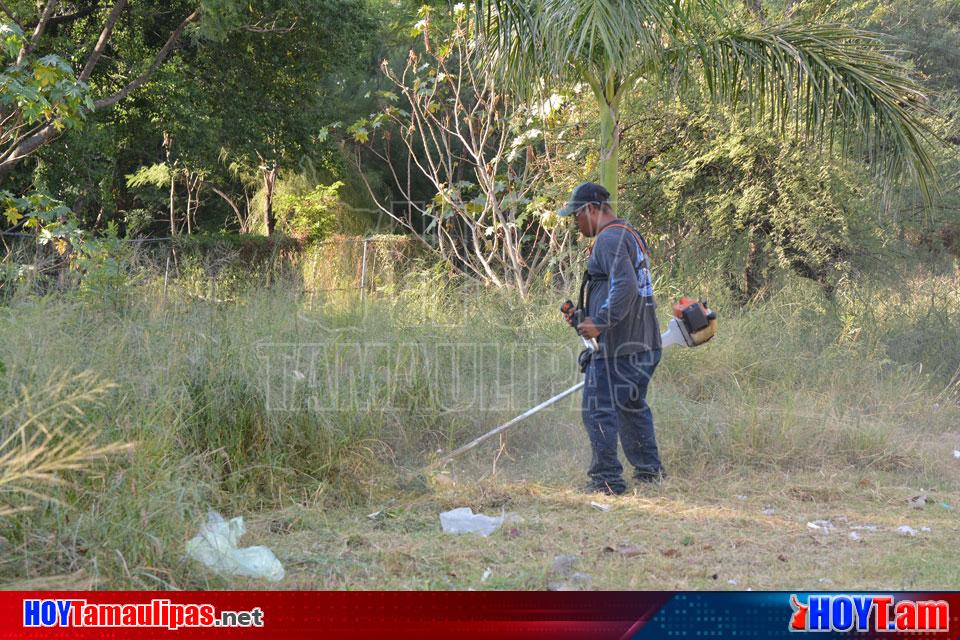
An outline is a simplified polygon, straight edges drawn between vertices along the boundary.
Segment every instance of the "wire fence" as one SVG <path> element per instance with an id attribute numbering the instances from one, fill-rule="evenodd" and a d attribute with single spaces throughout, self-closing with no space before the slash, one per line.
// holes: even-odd
<path id="1" fill-rule="evenodd" d="M 135 244 L 139 244 L 159 242 L 174 240 L 176 238 L 170 237 L 151 237 L 147 238 L 128 238 L 118 239 L 119 242 Z M 19 232 L 0 231 L 0 236 L 30 239 L 32 240 L 38 237 L 34 234 Z"/>
<path id="2" fill-rule="evenodd" d="M 417 239 L 409 236 L 385 236 L 352 237 L 342 236 L 316 243 L 306 255 L 311 264 L 303 270 L 307 293 L 313 294 L 327 292 L 357 290 L 362 301 L 368 293 L 373 293 L 383 288 L 398 284 L 403 275 L 411 269 L 417 258 L 424 255 Z M 330 287 L 322 283 L 351 283 L 344 286 Z"/>
<path id="3" fill-rule="evenodd" d="M 356 291 L 362 300 L 369 294 L 397 284 L 425 253 L 422 243 L 416 238 L 402 235 L 338 236 L 307 243 L 292 238 L 184 236 L 116 239 L 116 243 L 126 248 L 117 256 L 126 268 L 162 272 L 164 282 L 186 275 L 215 281 L 225 275 L 242 273 L 249 279 L 256 272 L 273 281 L 280 273 L 300 281 L 304 293 L 313 296 L 320 293 Z M 10 243 L 3 241 L 6 251 L 0 265 L 28 266 L 29 273 L 61 278 L 70 260 L 52 248 L 39 246 L 36 234 L 0 230 L 0 236 L 13 239 Z"/>

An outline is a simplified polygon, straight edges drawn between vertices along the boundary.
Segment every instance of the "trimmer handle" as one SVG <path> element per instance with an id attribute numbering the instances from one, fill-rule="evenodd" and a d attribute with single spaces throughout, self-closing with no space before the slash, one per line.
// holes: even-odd
<path id="1" fill-rule="evenodd" d="M 579 333 L 579 326 L 584 319 L 584 310 L 577 308 L 571 300 L 566 300 L 561 307 L 561 311 L 569 324 Z M 587 338 L 581 335 L 581 338 L 586 348 L 594 352 L 598 352 L 599 348 L 598 341 L 594 338 Z"/>
<path id="2" fill-rule="evenodd" d="M 583 309 L 577 309 L 572 300 L 566 300 L 561 307 L 561 311 L 567 321 L 575 330 L 583 320 Z"/>

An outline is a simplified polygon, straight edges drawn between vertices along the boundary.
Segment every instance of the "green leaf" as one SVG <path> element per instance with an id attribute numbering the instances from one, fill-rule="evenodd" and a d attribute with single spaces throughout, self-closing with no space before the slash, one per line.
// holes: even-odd
<path id="1" fill-rule="evenodd" d="M 10 206 L 4 211 L 4 215 L 7 221 L 10 226 L 16 225 L 23 217 L 23 215 L 17 207 Z"/>
<path id="2" fill-rule="evenodd" d="M 133 173 L 125 176 L 127 186 L 133 188 L 145 186 L 151 186 L 159 188 L 169 186 L 171 178 L 170 167 L 165 163 L 157 163 L 155 164 L 142 167 Z"/>

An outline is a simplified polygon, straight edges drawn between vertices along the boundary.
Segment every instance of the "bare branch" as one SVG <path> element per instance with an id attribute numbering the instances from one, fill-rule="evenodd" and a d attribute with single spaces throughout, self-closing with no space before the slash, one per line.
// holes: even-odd
<path id="1" fill-rule="evenodd" d="M 432 250 L 433 248 L 421 234 L 413 227 L 412 222 L 404 220 L 398 216 L 390 209 L 382 205 L 378 196 L 374 192 L 366 176 L 366 172 L 360 171 L 359 175 L 374 203 L 383 213 L 394 220 L 403 227 L 407 229 L 428 248 Z M 351 159 L 357 167 L 361 166 L 359 158 L 359 149 L 356 157 Z"/>
<path id="2" fill-rule="evenodd" d="M 407 205 L 405 218 L 366 188 L 382 211 L 412 232 L 458 272 L 497 287 L 513 287 L 524 297 L 570 241 L 570 229 L 547 229 L 535 210 L 520 218 L 521 211 L 532 204 L 528 195 L 541 187 L 549 165 L 549 151 L 539 155 L 530 147 L 526 155 L 507 155 L 515 136 L 512 104 L 499 94 L 485 73 L 474 73 L 464 32 L 456 32 L 452 37 L 453 50 L 442 56 L 434 55 L 424 28 L 425 56 L 411 52 L 402 73 L 383 65 L 383 71 L 404 99 L 404 110 L 390 108 L 382 112 L 398 127 L 397 135 L 384 134 L 384 153 L 368 143 L 369 152 L 384 162 L 399 194 L 409 197 L 412 172 L 423 177 L 436 195 L 426 206 Z M 398 137 L 404 146 L 405 174 L 393 163 L 390 142 Z M 430 224 L 424 232 L 411 220 L 414 209 Z M 429 66 L 435 66 L 426 76 L 422 72 Z"/>
<path id="3" fill-rule="evenodd" d="M 202 11 L 198 8 L 186 18 L 171 35 L 148 69 L 120 90 L 112 95 L 95 101 L 94 104 L 97 109 L 113 106 L 142 85 L 153 76 L 169 55 L 178 44 L 186 27 L 200 17 Z"/>
<path id="4" fill-rule="evenodd" d="M 92 5 L 69 14 L 51 17 L 48 22 L 48 26 L 53 26 L 70 23 L 92 14 L 102 8 L 102 5 Z M 34 28 L 32 24 L 30 28 Z"/>
<path id="5" fill-rule="evenodd" d="M 52 14 L 60 0 L 49 0 L 36 26 L 29 42 L 25 42 L 21 48 L 16 61 L 16 65 L 20 65 L 26 57 L 29 54 L 35 49 Z"/>
<path id="6" fill-rule="evenodd" d="M 268 26 L 264 26 L 261 21 L 259 21 L 253 25 L 245 25 L 243 28 L 248 31 L 256 33 L 288 33 L 294 30 L 298 22 L 298 18 L 295 18 L 293 22 L 287 27 L 277 27 L 277 19 L 275 18 Z"/>
<path id="7" fill-rule="evenodd" d="M 86 82 L 91 76 L 109 39 L 113 29 L 128 0 L 117 0 L 109 14 L 94 48 L 87 60 L 79 78 L 80 82 Z"/>
<path id="8" fill-rule="evenodd" d="M 222 198 L 231 208 L 234 212 L 240 224 L 243 225 L 244 221 L 241 215 L 239 208 L 233 200 L 226 194 L 210 183 L 202 180 L 201 186 L 206 186 L 211 189 L 214 193 Z M 197 180 L 201 180 L 200 176 L 198 176 Z"/>
<path id="9" fill-rule="evenodd" d="M 0 0 L 0 9 L 23 31 L 27 31 L 23 24 L 19 21 L 9 8 L 7 7 L 5 3 Z"/>

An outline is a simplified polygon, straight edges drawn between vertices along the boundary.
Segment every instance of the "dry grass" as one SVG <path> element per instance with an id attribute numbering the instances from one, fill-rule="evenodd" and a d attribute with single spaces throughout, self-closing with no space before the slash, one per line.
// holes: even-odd
<path id="1" fill-rule="evenodd" d="M 103 382 L 89 372 L 74 375 L 59 374 L 31 389 L 23 387 L 16 398 L 0 414 L 0 495 L 5 499 L 0 504 L 0 518 L 34 508 L 36 503 L 57 502 L 56 498 L 43 487 L 57 487 L 68 483 L 68 473 L 85 471 L 95 462 L 130 449 L 130 444 L 116 443 L 101 444 L 101 429 L 85 422 L 85 411 L 98 404 L 115 385 Z"/>
<path id="2" fill-rule="evenodd" d="M 863 475 L 840 473 L 829 476 L 822 474 L 760 473 L 744 477 L 673 479 L 660 488 L 643 487 L 624 497 L 600 498 L 582 495 L 566 487 L 496 480 L 437 488 L 436 492 L 387 507 L 388 515 L 373 521 L 358 509 L 350 512 L 291 508 L 255 522 L 252 539 L 271 545 L 287 568 L 286 588 L 355 589 L 544 589 L 553 579 L 550 569 L 557 555 L 577 556 L 576 570 L 589 574 L 592 589 L 858 589 L 955 589 L 960 563 L 953 551 L 960 527 L 954 506 L 960 504 L 960 491 L 937 491 L 923 510 L 908 506 L 907 499 L 920 489 L 896 486 L 897 478 L 878 474 Z M 442 534 L 437 513 L 460 505 L 491 514 L 514 512 L 521 520 L 507 524 L 488 538 Z M 809 528 L 808 521 L 830 519 L 837 527 L 827 535 Z M 915 538 L 900 536 L 895 529 L 905 523 L 920 532 Z M 593 500 L 612 507 L 605 513 L 591 506 Z M 853 528 L 868 525 L 879 527 L 877 531 Z M 849 539 L 851 531 L 860 535 L 860 540 Z"/>
<path id="3" fill-rule="evenodd" d="M 12 507 L 37 507 L 0 518 L 0 584 L 77 573 L 107 588 L 210 588 L 261 585 L 217 578 L 184 557 L 184 546 L 211 508 L 247 518 L 252 530 L 244 544 L 264 543 L 276 549 L 290 576 L 279 586 L 325 588 L 544 588 L 546 571 L 556 555 L 575 554 L 594 588 L 818 588 L 821 577 L 849 587 L 955 588 L 955 512 L 938 504 L 960 505 L 960 485 L 952 449 L 960 449 L 960 407 L 956 402 L 960 304 L 945 275 L 913 280 L 909 291 L 848 285 L 834 305 L 796 282 L 752 307 L 737 310 L 706 289 L 723 320 L 719 338 L 703 349 L 670 351 L 654 378 L 651 399 L 670 480 L 665 487 L 614 500 L 611 512 L 599 512 L 572 489 L 582 483 L 587 448 L 574 399 L 531 419 L 498 442 L 487 443 L 424 486 L 403 480 L 441 448 L 449 450 L 575 382 L 576 339 L 556 317 L 556 291 L 522 304 L 498 292 L 463 292 L 434 270 L 406 280 L 404 295 L 372 296 L 362 309 L 349 297 L 308 296 L 285 281 L 198 298 L 204 283 L 151 280 L 104 302 L 68 296 L 14 296 L 0 308 L 1 406 L 25 406 L 22 390 L 29 392 L 29 411 L 6 417 L 1 442 L 16 432 L 21 416 L 46 415 L 62 434 L 47 442 L 43 430 L 23 434 L 39 451 L 61 455 L 61 467 L 43 456 L 23 457 L 22 437 L 0 455 L 41 465 L 33 477 L 23 465 L 6 487 L 24 487 Z M 312 344 L 333 337 L 379 345 L 408 345 L 399 359 L 377 350 L 354 351 L 338 375 L 373 404 L 343 405 L 338 411 L 271 410 L 266 386 L 294 379 L 295 367 L 266 368 L 258 348 L 270 344 Z M 443 536 L 437 513 L 459 505 L 490 513 L 514 511 L 524 520 L 487 539 Z M 68 368 L 117 385 L 88 402 L 69 394 L 93 387 L 64 382 L 62 406 L 44 386 Z M 504 350 L 478 360 L 466 379 L 431 350 L 437 344 L 455 345 L 469 362 L 474 344 L 502 345 Z M 810 535 L 808 520 L 877 525 L 885 529 L 851 542 L 843 525 L 831 536 Z M 515 405 L 449 406 L 473 380 Z M 890 530 L 901 523 L 932 532 L 905 540 Z M 905 501 L 925 490 L 932 505 L 915 511 Z M 110 456 L 118 441 L 137 445 L 128 455 Z M 621 543 L 636 546 L 639 554 L 626 559 L 615 550 Z M 387 504 L 386 517 L 374 521 L 365 516 Z M 43 414 L 49 404 L 63 408 L 63 414 Z M 311 393 L 329 396 L 334 391 L 322 385 Z M 923 297 L 926 281 L 937 305 Z"/>

